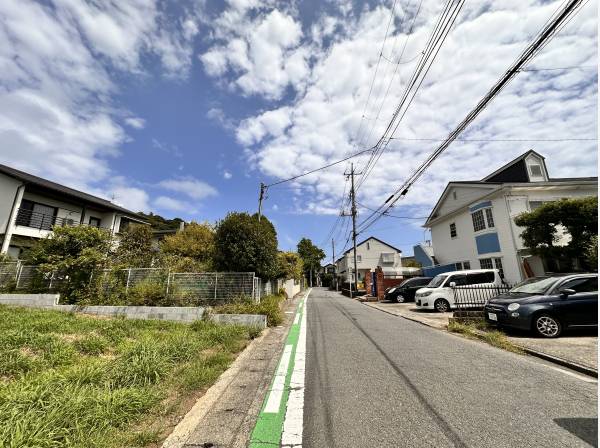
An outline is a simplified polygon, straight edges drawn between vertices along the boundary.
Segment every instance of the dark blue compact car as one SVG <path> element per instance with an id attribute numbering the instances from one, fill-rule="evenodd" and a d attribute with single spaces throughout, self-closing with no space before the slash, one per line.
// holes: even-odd
<path id="1" fill-rule="evenodd" d="M 563 331 L 569 328 L 598 327 L 598 279 L 597 274 L 578 274 L 557 276 L 537 277 L 527 279 L 514 287 L 509 292 L 490 299 L 484 307 L 486 321 L 497 326 L 531 330 L 543 337 L 551 338 L 560 336 Z"/>

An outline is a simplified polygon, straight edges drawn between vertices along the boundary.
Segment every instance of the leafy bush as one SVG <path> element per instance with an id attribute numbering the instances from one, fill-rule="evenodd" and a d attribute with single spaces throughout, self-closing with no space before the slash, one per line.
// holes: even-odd
<path id="1" fill-rule="evenodd" d="M 247 298 L 240 298 L 231 303 L 215 307 L 211 310 L 215 313 L 220 314 L 252 314 L 267 315 L 267 326 L 277 326 L 283 322 L 284 315 L 281 309 L 281 303 L 285 300 L 285 296 L 277 295 L 270 295 L 261 299 L 259 303 Z"/>

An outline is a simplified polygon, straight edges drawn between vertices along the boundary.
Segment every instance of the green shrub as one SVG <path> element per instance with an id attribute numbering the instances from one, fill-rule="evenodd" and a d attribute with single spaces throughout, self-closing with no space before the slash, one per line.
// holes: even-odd
<path id="1" fill-rule="evenodd" d="M 164 285 L 156 282 L 142 282 L 129 288 L 126 294 L 128 304 L 138 306 L 163 306 L 168 305 L 169 300 L 166 293 L 166 289 Z"/>

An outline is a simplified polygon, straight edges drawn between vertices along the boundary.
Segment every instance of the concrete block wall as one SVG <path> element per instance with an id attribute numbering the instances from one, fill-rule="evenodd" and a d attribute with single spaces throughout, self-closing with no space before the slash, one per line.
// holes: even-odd
<path id="1" fill-rule="evenodd" d="M 141 306 L 96 306 L 58 305 L 59 294 L 0 294 L 0 304 L 6 305 L 48 309 L 65 312 L 76 312 L 84 314 L 112 317 L 123 317 L 129 319 L 141 319 L 146 320 L 151 319 L 190 323 L 202 319 L 206 311 L 205 307 L 163 307 Z M 265 315 L 221 314 L 212 314 L 209 318 L 215 322 L 226 324 L 234 324 L 252 326 L 257 326 L 265 329 L 268 323 Z"/>

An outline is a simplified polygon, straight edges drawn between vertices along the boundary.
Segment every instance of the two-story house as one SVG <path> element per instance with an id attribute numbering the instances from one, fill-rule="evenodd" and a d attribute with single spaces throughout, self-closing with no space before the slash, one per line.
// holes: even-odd
<path id="1" fill-rule="evenodd" d="M 2 243 L 0 253 L 9 255 L 14 258 L 19 258 L 23 250 L 31 246 L 35 240 L 47 237 L 55 226 L 65 226 L 88 225 L 107 229 L 115 236 L 132 222 L 146 224 L 137 214 L 106 200 L 18 170 L 4 165 L 0 165 L 0 239 Z"/>
<path id="2" fill-rule="evenodd" d="M 541 258 L 531 255 L 520 237 L 523 228 L 517 227 L 513 219 L 519 214 L 533 210 L 545 202 L 566 198 L 597 196 L 597 177 L 567 178 L 550 178 L 547 169 L 544 157 L 531 149 L 479 181 L 449 182 L 423 227 L 430 228 L 436 264 L 447 266 L 446 270 L 464 269 L 495 268 L 502 270 L 507 282 L 514 283 L 533 275 L 541 275 L 548 270 Z M 425 262 L 425 254 L 420 254 Z"/>
<path id="3" fill-rule="evenodd" d="M 369 238 L 357 244 L 357 260 L 358 282 L 363 282 L 366 274 L 371 272 L 379 266 L 381 266 L 385 274 L 392 275 L 401 275 L 402 271 L 402 260 L 401 262 L 402 251 L 374 237 Z M 353 273 L 354 269 L 353 250 L 352 248 L 342 254 L 340 258 L 336 261 L 336 268 L 338 277 L 344 281 L 353 283 L 354 279 Z"/>

